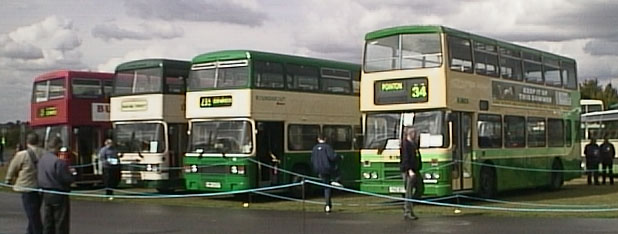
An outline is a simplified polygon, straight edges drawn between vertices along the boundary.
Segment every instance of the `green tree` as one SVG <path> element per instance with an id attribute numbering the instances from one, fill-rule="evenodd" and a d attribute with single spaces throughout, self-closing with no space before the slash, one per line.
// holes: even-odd
<path id="1" fill-rule="evenodd" d="M 618 91 L 609 83 L 603 88 L 599 83 L 597 79 L 593 79 L 587 80 L 580 84 L 580 90 L 582 99 L 593 99 L 602 100 L 606 109 L 611 105 L 618 103 Z"/>

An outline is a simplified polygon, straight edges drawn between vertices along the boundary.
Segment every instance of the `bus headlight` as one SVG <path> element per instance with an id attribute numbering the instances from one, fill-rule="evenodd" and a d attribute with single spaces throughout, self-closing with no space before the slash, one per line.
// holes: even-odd
<path id="1" fill-rule="evenodd" d="M 424 175 L 425 179 L 429 179 L 428 180 L 432 179 L 432 175 L 428 173 L 425 173 Z"/>
<path id="2" fill-rule="evenodd" d="M 235 174 L 244 175 L 245 173 L 245 166 L 237 166 L 235 165 L 230 167 L 230 172 L 231 174 Z"/>
<path id="3" fill-rule="evenodd" d="M 197 165 L 191 165 L 190 171 L 193 173 L 197 173 L 198 172 L 198 168 Z"/>
<path id="4" fill-rule="evenodd" d="M 370 173 L 366 172 L 363 172 L 363 178 L 368 179 L 372 178 L 371 177 Z"/>
<path id="5" fill-rule="evenodd" d="M 372 172 L 371 175 L 372 180 L 373 179 L 377 179 L 378 177 L 378 176 L 377 172 Z"/>
<path id="6" fill-rule="evenodd" d="M 440 177 L 441 176 L 437 173 L 434 173 L 432 174 L 434 179 L 439 179 Z"/>
<path id="7" fill-rule="evenodd" d="M 147 164 L 146 169 L 146 171 L 152 171 L 153 169 L 151 164 Z"/>
<path id="8" fill-rule="evenodd" d="M 159 171 L 159 165 L 153 164 L 151 167 L 153 172 L 155 172 Z"/>

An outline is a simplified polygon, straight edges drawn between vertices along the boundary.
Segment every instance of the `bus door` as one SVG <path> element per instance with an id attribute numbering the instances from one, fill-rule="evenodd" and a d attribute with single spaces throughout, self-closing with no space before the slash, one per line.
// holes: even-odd
<path id="1" fill-rule="evenodd" d="M 271 122 L 261 121 L 256 123 L 258 131 L 256 139 L 257 155 L 257 161 L 265 165 L 258 165 L 259 185 L 262 186 L 266 186 L 272 184 L 276 184 L 278 181 L 278 172 L 275 168 L 279 166 L 280 160 L 282 160 L 284 148 L 283 149 L 284 123 L 282 122 Z"/>
<path id="2" fill-rule="evenodd" d="M 95 162 L 94 158 L 96 157 L 98 149 L 102 146 L 102 139 L 100 139 L 100 130 L 92 126 L 77 126 L 73 128 L 74 139 L 73 141 L 75 145 L 72 147 L 76 152 L 75 165 L 80 165 L 76 169 L 79 177 L 83 180 L 86 179 L 93 179 L 91 178 L 83 178 L 94 175 L 94 166 L 84 166 L 87 165 L 92 164 Z"/>
<path id="3" fill-rule="evenodd" d="M 182 158 L 186 150 L 188 138 L 187 133 L 188 124 L 174 124 L 170 123 L 168 126 L 168 137 L 169 141 L 168 158 L 169 176 L 169 180 L 177 179 L 181 178 L 181 170 L 178 169 L 183 165 Z"/>
<path id="4" fill-rule="evenodd" d="M 464 112 L 453 112 L 451 114 L 450 121 L 452 129 L 452 143 L 453 150 L 452 152 L 453 168 L 451 176 L 452 178 L 452 187 L 453 191 L 472 189 L 473 185 L 472 180 L 472 169 L 471 165 L 472 147 L 472 113 Z"/>

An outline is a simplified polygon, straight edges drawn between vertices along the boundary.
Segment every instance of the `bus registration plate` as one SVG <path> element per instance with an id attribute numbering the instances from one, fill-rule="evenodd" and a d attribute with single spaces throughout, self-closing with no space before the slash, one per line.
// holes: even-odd
<path id="1" fill-rule="evenodd" d="M 221 188 L 221 183 L 219 182 L 206 182 L 205 185 L 205 187 L 210 188 Z"/>
<path id="2" fill-rule="evenodd" d="M 389 186 L 389 193 L 405 193 L 405 188 L 402 186 Z"/>

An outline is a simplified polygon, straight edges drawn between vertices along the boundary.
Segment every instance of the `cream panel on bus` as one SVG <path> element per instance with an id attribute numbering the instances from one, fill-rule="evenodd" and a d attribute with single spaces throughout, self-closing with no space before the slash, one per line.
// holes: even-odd
<path id="1" fill-rule="evenodd" d="M 362 112 L 371 111 L 383 111 L 402 110 L 413 109 L 436 108 L 445 108 L 447 102 L 445 73 L 444 66 L 437 68 L 416 69 L 406 70 L 398 70 L 386 72 L 363 73 L 361 80 L 361 89 L 360 93 L 361 97 L 361 102 L 360 107 Z M 374 100 L 375 94 L 375 82 L 380 81 L 406 79 L 409 78 L 427 78 L 427 102 L 420 102 L 405 104 L 392 104 L 376 105 Z"/>
<path id="2" fill-rule="evenodd" d="M 116 97 L 112 97 L 110 101 L 111 109 L 110 117 L 111 121 L 144 120 L 162 120 L 168 122 L 186 122 L 184 110 L 184 95 L 144 94 L 146 95 L 137 95 Z"/>
<path id="3" fill-rule="evenodd" d="M 146 95 L 136 95 L 128 96 L 112 97 L 110 101 L 111 109 L 110 117 L 111 121 L 139 120 L 152 119 L 163 119 L 163 94 L 148 94 Z"/>
<path id="4" fill-rule="evenodd" d="M 251 91 L 248 89 L 231 89 L 229 90 L 217 90 L 193 92 L 187 92 L 186 97 L 186 117 L 189 119 L 210 118 L 231 117 L 249 117 L 250 113 Z"/>
<path id="5" fill-rule="evenodd" d="M 348 124 L 352 122 L 360 122 L 359 97 L 357 96 L 303 92 L 265 90 L 253 90 L 252 101 L 252 115 L 254 119 L 265 120 L 281 120 L 298 123 L 333 123 Z"/>

